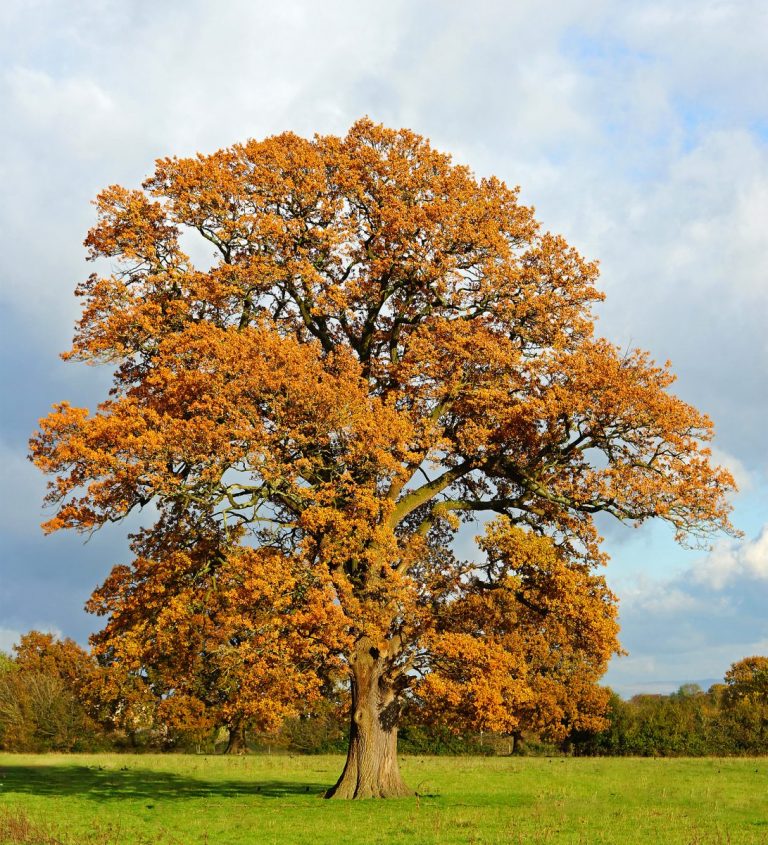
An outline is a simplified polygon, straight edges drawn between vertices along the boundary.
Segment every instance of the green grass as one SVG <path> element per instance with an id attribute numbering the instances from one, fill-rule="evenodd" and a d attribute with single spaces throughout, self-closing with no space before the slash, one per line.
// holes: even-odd
<path id="1" fill-rule="evenodd" d="M 768 759 L 404 758 L 402 772 L 421 797 L 388 801 L 345 802 L 325 801 L 319 797 L 341 771 L 340 757 L 253 756 L 234 758 L 172 755 L 0 755 L 0 844 L 5 845 L 188 845 L 270 845 L 274 843 L 334 844 L 467 843 L 666 843 L 767 843 L 768 835 Z"/>

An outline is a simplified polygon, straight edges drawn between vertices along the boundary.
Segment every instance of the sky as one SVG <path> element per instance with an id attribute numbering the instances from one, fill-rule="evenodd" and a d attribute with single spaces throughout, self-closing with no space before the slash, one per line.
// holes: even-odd
<path id="1" fill-rule="evenodd" d="M 53 401 L 94 406 L 109 385 L 109 372 L 57 358 L 69 345 L 78 308 L 72 289 L 89 273 L 82 241 L 95 216 L 90 200 L 107 184 L 139 185 L 159 156 L 194 154 L 281 132 L 342 134 L 358 116 L 415 130 L 481 176 L 495 174 L 520 190 L 546 229 L 562 234 L 588 258 L 599 260 L 606 301 L 599 308 L 598 332 L 622 346 L 639 346 L 674 365 L 677 394 L 708 413 L 716 424 L 715 454 L 738 478 L 733 515 L 742 539 L 719 538 L 711 552 L 680 549 L 664 524 L 633 529 L 605 519 L 599 522 L 611 560 L 605 575 L 620 600 L 624 656 L 613 661 L 604 681 L 622 694 L 672 691 L 685 682 L 715 683 L 736 659 L 768 652 L 768 458 L 764 443 L 768 401 L 768 7 L 764 0 L 449 0 L 327 1 L 177 0 L 154 2 L 2 0 L 0 11 L 0 228 L 5 234 L 0 257 L 0 649 L 8 649 L 23 631 L 43 628 L 84 642 L 102 621 L 84 614 L 83 604 L 114 564 L 129 561 L 124 523 L 84 539 L 72 534 L 41 535 L 43 479 L 26 458 L 28 438 Z"/>

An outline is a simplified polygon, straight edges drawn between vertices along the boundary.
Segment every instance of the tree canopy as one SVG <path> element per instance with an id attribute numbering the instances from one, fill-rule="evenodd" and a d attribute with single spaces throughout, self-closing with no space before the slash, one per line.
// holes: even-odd
<path id="1" fill-rule="evenodd" d="M 239 661 L 255 661 L 248 694 L 284 702 L 313 685 L 307 674 L 329 661 L 347 668 L 353 694 L 350 757 L 334 794 L 344 797 L 403 793 L 394 750 L 399 703 L 404 694 L 420 694 L 473 723 L 512 729 L 542 683 L 566 711 L 567 678 L 599 677 L 616 644 L 615 601 L 594 568 L 604 562 L 593 517 L 602 511 L 635 525 L 655 516 L 672 524 L 680 541 L 705 542 L 713 532 L 728 530 L 730 474 L 709 461 L 710 419 L 669 392 L 673 374 L 639 350 L 623 351 L 593 334 L 597 267 L 537 223 L 531 210 L 498 178 L 477 178 L 412 131 L 387 129 L 364 118 L 343 137 L 281 135 L 186 159 L 162 158 L 140 191 L 111 186 L 97 197 L 98 221 L 85 240 L 93 260 L 109 259 L 111 272 L 93 274 L 76 290 L 84 305 L 67 358 L 114 367 L 113 388 L 95 411 L 57 404 L 31 440 L 32 459 L 52 477 L 47 500 L 56 510 L 44 528 L 90 531 L 153 503 L 157 522 L 134 538 L 134 567 L 117 571 L 94 599 L 94 607 L 111 616 L 108 641 L 132 631 L 135 655 L 173 652 L 173 643 L 150 648 L 150 604 L 138 600 L 137 584 L 158 595 L 185 576 L 198 592 L 191 606 L 217 610 L 216 632 L 196 652 L 209 667 L 235 644 Z M 462 522 L 490 517 L 477 560 L 458 560 L 449 547 Z M 286 624 L 295 634 L 285 654 L 311 642 L 306 661 L 290 658 L 270 676 L 270 636 L 284 638 Z M 187 625 L 189 603 L 168 596 L 163 626 Z M 194 236 L 211 245 L 211 265 L 194 264 L 184 248 Z"/>
<path id="2" fill-rule="evenodd" d="M 49 633 L 31 631 L 21 637 L 14 649 L 14 659 L 2 654 L 0 661 L 0 748 L 16 751 L 70 751 L 87 749 L 95 743 L 99 728 L 88 714 L 85 705 L 85 691 L 95 680 L 97 668 L 88 654 L 70 638 L 59 640 Z"/>

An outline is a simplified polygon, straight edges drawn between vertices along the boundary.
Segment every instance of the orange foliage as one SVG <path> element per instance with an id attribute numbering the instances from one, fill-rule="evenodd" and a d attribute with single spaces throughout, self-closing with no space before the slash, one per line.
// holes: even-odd
<path id="1" fill-rule="evenodd" d="M 596 686 L 617 646 L 616 604 L 602 577 L 592 574 L 587 566 L 567 560 L 547 537 L 538 536 L 513 526 L 506 517 L 490 523 L 480 543 L 488 558 L 484 567 L 468 572 L 461 586 L 436 610 L 432 631 L 424 638 L 427 652 L 426 671 L 415 691 L 424 701 L 423 716 L 428 722 L 443 719 L 455 730 L 469 729 L 511 733 L 528 730 L 560 741 L 573 729 L 598 730 L 606 726 L 601 717 L 608 703 L 608 691 Z"/>
<path id="2" fill-rule="evenodd" d="M 727 704 L 732 705 L 738 702 L 749 701 L 756 705 L 762 705 L 768 712 L 768 657 L 762 656 L 753 656 L 742 659 L 731 665 L 725 676 L 725 699 Z"/>
<path id="3" fill-rule="evenodd" d="M 382 684 L 399 695 L 423 672 L 418 690 L 477 725 L 509 730 L 524 720 L 539 726 L 576 725 L 603 706 L 591 689 L 617 645 L 613 598 L 591 569 L 603 561 L 592 516 L 601 511 L 635 524 L 658 516 L 694 542 L 729 527 L 726 495 L 734 483 L 728 472 L 711 464 L 705 443 L 713 433 L 709 419 L 667 391 L 674 377 L 639 351 L 626 354 L 592 334 L 597 267 L 539 225 L 516 191 L 495 178 L 479 179 L 416 134 L 360 120 L 344 138 L 320 136 L 308 141 L 289 133 L 189 159 L 164 158 L 140 191 L 111 186 L 97 197 L 98 221 L 86 240 L 92 259 L 110 258 L 111 274 L 94 274 L 77 289 L 84 306 L 68 358 L 114 366 L 114 389 L 94 413 L 62 402 L 43 420 L 31 443 L 33 461 L 52 477 L 47 500 L 56 510 L 45 529 L 93 530 L 153 501 L 160 513 L 156 527 L 136 539 L 133 566 L 116 568 L 90 606 L 110 618 L 95 646 L 112 661 L 197 708 L 199 702 L 270 725 L 295 699 L 317 695 L 322 666 L 341 660 L 357 666 L 360 648 L 375 655 Z M 481 543 L 489 563 L 470 566 L 443 552 L 463 520 L 482 514 L 504 515 Z M 182 249 L 181 235 L 203 237 L 215 254 L 211 268 L 196 267 Z"/>
<path id="4" fill-rule="evenodd" d="M 58 677 L 77 690 L 81 689 L 95 673 L 96 668 L 90 655 L 73 640 L 69 638 L 60 639 L 50 633 L 33 630 L 21 636 L 18 644 L 14 646 L 16 668 L 22 671 L 37 672 Z"/>
<path id="5" fill-rule="evenodd" d="M 343 645 L 333 639 L 339 612 L 327 587 L 278 550 L 245 546 L 224 548 L 214 525 L 196 529 L 185 522 L 173 529 L 145 532 L 134 539 L 133 547 L 138 554 L 131 567 L 115 567 L 106 582 L 94 592 L 87 609 L 110 617 L 104 629 L 92 637 L 95 654 L 108 669 L 100 683 L 99 698 L 118 726 L 131 729 L 159 725 L 180 729 L 248 725 L 259 730 L 275 730 L 284 717 L 318 700 L 324 672 L 332 670 L 332 653 Z"/>
<path id="6" fill-rule="evenodd" d="M 14 647 L 15 659 L 8 662 L 0 681 L 0 745 L 7 751 L 32 751 L 55 750 L 60 751 L 83 750 L 96 741 L 97 728 L 86 710 L 89 688 L 98 681 L 99 669 L 88 653 L 69 638 L 60 640 L 51 634 L 33 630 L 23 635 Z"/>

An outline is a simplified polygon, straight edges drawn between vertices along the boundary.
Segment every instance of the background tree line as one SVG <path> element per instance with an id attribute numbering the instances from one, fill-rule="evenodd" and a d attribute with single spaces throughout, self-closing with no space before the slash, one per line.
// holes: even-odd
<path id="1" fill-rule="evenodd" d="M 0 749 L 23 752 L 108 750 L 255 751 L 288 751 L 304 753 L 344 752 L 348 738 L 341 714 L 347 706 L 346 691 L 330 682 L 326 695 L 306 709 L 287 716 L 278 728 L 254 719 L 230 726 L 222 724 L 214 709 L 204 707 L 185 696 L 152 696 L 150 683 L 137 684 L 135 677 L 119 678 L 114 666 L 103 665 L 71 639 L 59 639 L 48 633 L 32 631 L 22 636 L 12 655 L 0 654 Z M 415 699 L 405 711 L 399 746 L 404 753 L 447 754 L 512 754 L 570 753 L 578 755 L 642 756 L 758 755 L 768 753 L 768 657 L 754 656 L 733 664 L 722 682 L 705 691 L 695 684 L 687 684 L 671 695 L 636 695 L 628 701 L 594 684 L 591 730 L 569 722 L 554 700 L 530 711 L 515 734 L 450 730 Z M 542 716 L 548 709 L 553 715 L 549 722 Z"/>
<path id="2" fill-rule="evenodd" d="M 714 684 L 706 693 L 697 684 L 686 684 L 670 695 L 637 695 L 627 701 L 612 693 L 607 716 L 610 725 L 600 733 L 571 735 L 566 744 L 575 754 L 613 756 L 696 756 L 719 755 L 760 755 L 768 753 L 768 658 L 753 656 L 734 663 L 725 675 L 724 683 Z"/>

